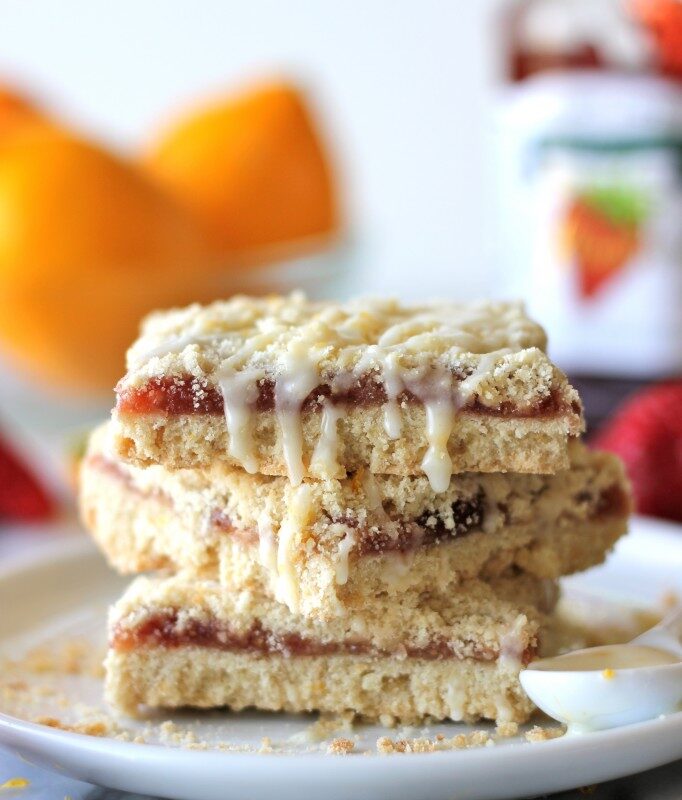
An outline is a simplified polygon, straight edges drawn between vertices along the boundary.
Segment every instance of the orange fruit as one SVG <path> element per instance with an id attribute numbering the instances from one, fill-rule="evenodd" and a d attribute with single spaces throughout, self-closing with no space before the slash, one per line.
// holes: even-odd
<path id="1" fill-rule="evenodd" d="M 216 103 L 182 119 L 153 145 L 144 159 L 148 169 L 190 209 L 204 228 L 215 252 L 223 256 L 249 256 L 258 251 L 305 240 L 314 241 L 335 232 L 338 226 L 338 212 L 332 173 L 326 154 L 305 101 L 297 89 L 286 83 L 276 82 Z"/>
<path id="2" fill-rule="evenodd" d="M 134 338 L 140 317 L 152 308 L 194 300 L 197 278 L 206 265 L 204 238 L 187 213 L 134 166 L 95 145 L 66 132 L 47 128 L 31 128 L 0 142 L 0 347 L 43 378 L 65 385 L 109 390 L 122 373 L 124 351 Z"/>
<path id="3" fill-rule="evenodd" d="M 39 110 L 28 98 L 6 86 L 0 85 L 0 137 L 14 131 L 25 124 L 45 121 L 45 117 Z"/>

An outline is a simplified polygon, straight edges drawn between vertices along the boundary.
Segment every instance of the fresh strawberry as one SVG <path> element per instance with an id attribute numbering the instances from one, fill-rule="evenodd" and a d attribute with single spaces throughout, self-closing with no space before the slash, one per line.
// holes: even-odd
<path id="1" fill-rule="evenodd" d="M 43 488 L 7 444 L 0 439 L 0 522 L 7 520 L 36 522 L 48 519 L 55 514 L 55 504 Z"/>
<path id="2" fill-rule="evenodd" d="M 637 510 L 641 513 L 682 521 L 682 379 L 657 385 L 638 393 L 617 412 L 612 422 L 594 441 L 595 446 L 614 452 L 623 459 L 632 483 Z"/>

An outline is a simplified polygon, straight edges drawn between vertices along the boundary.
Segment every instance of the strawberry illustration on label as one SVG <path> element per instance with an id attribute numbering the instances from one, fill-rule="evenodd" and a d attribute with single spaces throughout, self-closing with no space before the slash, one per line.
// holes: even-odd
<path id="1" fill-rule="evenodd" d="M 622 270 L 639 249 L 641 241 L 641 227 L 647 213 L 647 205 L 642 193 L 629 187 L 612 185 L 584 189 L 576 194 L 568 206 L 563 219 L 562 236 L 565 247 L 575 263 L 578 290 L 582 298 L 591 299 Z"/>

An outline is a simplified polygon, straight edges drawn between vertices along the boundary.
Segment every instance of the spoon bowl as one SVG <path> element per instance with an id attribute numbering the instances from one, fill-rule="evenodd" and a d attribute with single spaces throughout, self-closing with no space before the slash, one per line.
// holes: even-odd
<path id="1" fill-rule="evenodd" d="M 519 676 L 524 690 L 539 708 L 550 716 L 566 724 L 570 732 L 607 729 L 638 722 L 682 710 L 682 610 L 677 610 L 661 623 L 627 644 L 592 648 L 534 662 Z"/>
<path id="2" fill-rule="evenodd" d="M 569 731 L 581 732 L 611 728 L 651 719 L 682 708 L 682 662 L 657 666 L 610 670 L 567 671 L 535 669 L 532 665 L 521 674 L 521 684 L 532 701 L 547 714 L 568 726 Z"/>

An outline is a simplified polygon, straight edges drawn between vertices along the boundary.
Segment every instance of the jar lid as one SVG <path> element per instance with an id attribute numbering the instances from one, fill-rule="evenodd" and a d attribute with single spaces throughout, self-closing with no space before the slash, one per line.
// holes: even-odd
<path id="1" fill-rule="evenodd" d="M 676 83 L 659 76 L 585 70 L 577 72 L 563 72 L 538 74 L 521 83 L 505 88 L 502 99 L 501 123 L 519 135 L 535 138 L 576 141 L 580 138 L 587 140 L 601 140 L 680 139 L 682 135 L 682 88 Z"/>

